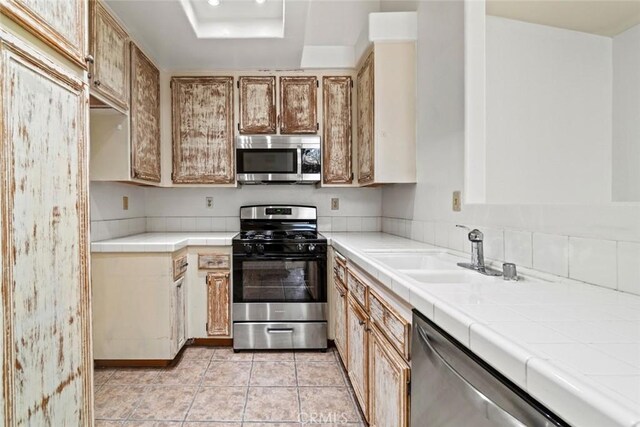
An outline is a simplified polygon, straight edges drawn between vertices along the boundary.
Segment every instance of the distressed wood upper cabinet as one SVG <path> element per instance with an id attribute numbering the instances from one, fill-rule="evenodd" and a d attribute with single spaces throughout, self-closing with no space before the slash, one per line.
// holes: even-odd
<path id="1" fill-rule="evenodd" d="M 276 134 L 276 91 L 275 86 L 276 80 L 274 76 L 241 76 L 238 81 L 239 91 L 239 102 L 240 116 L 238 129 L 240 134 Z"/>
<path id="2" fill-rule="evenodd" d="M 131 43 L 131 108 L 130 112 L 131 126 L 131 178 L 154 182 L 160 182 L 161 176 L 160 137 L 160 75 L 159 71 L 134 43 Z"/>
<path id="3" fill-rule="evenodd" d="M 0 168 L 3 172 L 3 184 L 0 188 L 0 203 L 3 207 L 0 222 L 2 273 L 2 298 L 0 304 L 0 322 L 3 331 L 2 374 L 4 389 L 0 417 L 0 424 L 9 426 L 88 425 L 93 424 L 93 403 L 90 293 L 88 275 L 89 243 L 88 239 L 87 156 L 87 108 L 88 96 L 84 82 L 76 77 L 77 71 L 58 66 L 42 54 L 15 37 L 0 29 L 0 79 L 2 98 L 0 105 Z"/>
<path id="4" fill-rule="evenodd" d="M 369 391 L 368 352 L 369 348 L 368 343 L 368 316 L 357 301 L 349 294 L 347 306 L 347 332 L 348 374 L 356 396 L 366 419 L 369 420 Z"/>
<path id="5" fill-rule="evenodd" d="M 207 332 L 209 336 L 229 336 L 231 331 L 230 304 L 230 289 L 229 272 L 212 272 L 207 274 L 208 304 L 208 311 Z"/>
<path id="6" fill-rule="evenodd" d="M 351 99 L 352 85 L 352 79 L 348 76 L 324 76 L 323 81 L 323 184 L 349 184 L 353 181 L 352 166 L 352 103 Z"/>
<path id="7" fill-rule="evenodd" d="M 127 33 L 118 23 L 100 0 L 90 0 L 90 52 L 93 58 L 93 63 L 90 68 L 91 76 L 91 93 L 110 105 L 126 112 L 129 106 L 129 92 L 130 88 L 129 69 L 129 38 Z M 56 1 L 53 3 L 64 3 Z"/>
<path id="8" fill-rule="evenodd" d="M 233 114 L 234 109 L 233 96 L 233 77 L 173 77 L 171 81 L 172 91 L 173 157 L 173 171 L 172 178 L 174 183 L 221 184 L 232 184 L 235 180 Z"/>
<path id="9" fill-rule="evenodd" d="M 370 416 L 369 423 L 370 427 L 408 427 L 409 407 L 408 399 L 410 372 L 407 362 L 402 359 L 374 324 L 369 334 L 369 358 Z"/>
<path id="10" fill-rule="evenodd" d="M 317 91 L 318 81 L 315 76 L 297 76 L 293 77 L 280 77 L 280 112 L 281 116 L 280 131 L 281 134 L 314 134 L 318 132 L 317 111 Z"/>
<path id="11" fill-rule="evenodd" d="M 388 43 L 378 42 L 366 54 L 358 68 L 357 81 L 357 132 L 358 184 L 369 185 L 391 183 L 416 183 L 416 77 L 415 42 Z"/>
<path id="12" fill-rule="evenodd" d="M 86 53 L 85 39 L 86 33 L 85 17 L 86 13 L 86 0 L 67 0 L 63 1 L 41 0 L 0 0 L 0 12 L 4 13 L 16 20 L 22 27 L 43 41 L 76 64 L 84 68 L 86 67 L 85 59 Z"/>

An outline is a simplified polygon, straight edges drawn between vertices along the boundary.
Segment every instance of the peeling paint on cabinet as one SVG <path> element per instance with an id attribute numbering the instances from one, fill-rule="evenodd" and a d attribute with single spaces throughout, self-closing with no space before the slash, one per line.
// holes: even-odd
<path id="1" fill-rule="evenodd" d="M 352 116 L 351 111 L 352 107 L 351 100 L 352 79 L 348 76 L 324 76 L 323 81 L 323 179 L 325 184 L 343 184 L 352 182 Z"/>
<path id="2" fill-rule="evenodd" d="M 173 155 L 173 183 L 228 184 L 235 182 L 233 115 L 233 77 L 173 77 L 171 81 L 172 89 Z"/>
<path id="3" fill-rule="evenodd" d="M 88 426 L 93 424 L 92 400 L 93 399 L 88 268 L 87 141 L 88 97 L 85 84 L 69 70 L 55 65 L 39 53 L 7 33 L 0 31 L 0 70 L 1 82 L 0 111 L 2 115 L 0 168 L 3 182 L 0 195 L 2 225 L 0 229 L 2 270 L 2 328 L 3 424 L 9 426 Z"/>
<path id="4" fill-rule="evenodd" d="M 368 184 L 374 182 L 374 76 L 374 54 L 372 50 L 363 63 L 358 72 L 357 81 L 357 139 L 358 161 L 358 182 L 361 184 Z"/>
<path id="5" fill-rule="evenodd" d="M 67 0 L 63 1 L 41 0 L 0 0 L 0 11 L 11 17 L 27 30 L 77 65 L 86 68 L 85 57 L 85 34 L 86 28 L 85 24 L 86 0 Z"/>
<path id="6" fill-rule="evenodd" d="M 281 134 L 316 134 L 318 129 L 317 116 L 317 85 L 318 79 L 314 76 L 298 76 L 290 77 L 280 77 L 280 112 L 281 116 L 280 131 Z"/>
<path id="7" fill-rule="evenodd" d="M 207 332 L 209 336 L 229 336 L 231 327 L 230 308 L 230 291 L 229 272 L 213 272 L 207 274 L 208 300 L 208 313 Z"/>
<path id="8" fill-rule="evenodd" d="M 367 421 L 369 418 L 369 407 L 368 348 L 369 350 L 368 339 L 369 335 L 367 331 L 369 327 L 367 314 L 361 307 L 359 303 L 352 297 L 351 291 L 349 291 L 347 306 L 347 334 L 348 374 L 356 396 Z"/>
<path id="9" fill-rule="evenodd" d="M 90 51 L 95 61 L 91 67 L 91 92 L 124 111 L 128 110 L 130 85 L 129 74 L 129 38 L 126 32 L 111 15 L 104 5 L 101 0 L 90 0 Z"/>
<path id="10" fill-rule="evenodd" d="M 159 71 L 134 43 L 131 43 L 131 80 L 132 84 L 131 91 L 131 144 L 132 166 L 132 178 L 155 182 L 160 182 L 161 176 L 160 131 L 160 80 Z"/>
<path id="11" fill-rule="evenodd" d="M 275 84 L 276 80 L 274 76 L 243 76 L 239 78 L 239 105 L 240 111 L 239 134 L 276 134 L 276 117 Z"/>

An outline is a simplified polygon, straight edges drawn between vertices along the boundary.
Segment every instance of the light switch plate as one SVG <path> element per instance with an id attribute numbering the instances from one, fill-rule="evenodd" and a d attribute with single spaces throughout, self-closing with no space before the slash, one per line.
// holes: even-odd
<path id="1" fill-rule="evenodd" d="M 461 210 L 461 191 L 455 191 L 453 192 L 452 203 L 452 208 L 454 212 L 460 212 Z"/>
<path id="2" fill-rule="evenodd" d="M 339 198 L 331 198 L 331 210 L 339 210 Z"/>
<path id="3" fill-rule="evenodd" d="M 213 197 L 206 197 L 206 208 L 208 209 L 212 209 L 213 207 Z"/>
<path id="4" fill-rule="evenodd" d="M 124 210 L 128 210 L 129 206 L 129 203 L 128 196 L 123 196 L 122 201 L 122 209 Z"/>

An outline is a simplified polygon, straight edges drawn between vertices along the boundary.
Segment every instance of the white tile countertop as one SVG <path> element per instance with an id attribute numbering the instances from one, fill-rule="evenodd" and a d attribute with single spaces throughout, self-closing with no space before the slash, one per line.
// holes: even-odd
<path id="1" fill-rule="evenodd" d="M 91 243 L 91 252 L 173 252 L 181 249 L 187 246 L 231 246 L 231 240 L 238 232 L 200 232 L 186 233 L 144 233 L 118 238 L 94 242 Z"/>
<path id="2" fill-rule="evenodd" d="M 465 261 L 469 256 L 411 240 L 382 233 L 326 233 L 335 248 L 384 284 L 515 383 L 572 425 L 590 427 L 615 426 L 640 427 L 640 297 L 571 280 L 520 269 L 523 280 L 516 282 L 506 282 L 500 279 L 487 279 L 478 273 L 478 280 L 468 283 L 424 284 L 382 264 L 370 256 L 376 251 L 407 251 L 440 250 Z"/>

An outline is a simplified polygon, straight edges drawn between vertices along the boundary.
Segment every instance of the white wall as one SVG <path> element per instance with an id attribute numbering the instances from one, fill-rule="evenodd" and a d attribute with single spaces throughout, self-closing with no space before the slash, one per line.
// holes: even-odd
<path id="1" fill-rule="evenodd" d="M 91 182 L 89 192 L 90 199 L 91 231 L 91 240 L 94 241 L 144 232 L 146 227 L 145 198 L 144 187 L 112 182 Z M 123 196 L 128 196 L 128 210 L 123 210 Z"/>
<path id="2" fill-rule="evenodd" d="M 383 190 L 383 230 L 446 247 L 469 251 L 465 233 L 455 228 L 455 223 L 479 227 L 486 235 L 485 249 L 487 257 L 501 261 L 514 261 L 520 265 L 617 289 L 640 293 L 640 206 L 629 205 L 464 205 L 461 213 L 451 211 L 451 191 L 464 189 L 464 110 L 465 106 L 464 77 L 465 56 L 464 47 L 464 7 L 461 1 L 420 2 L 418 13 L 418 184 L 385 186 Z"/>
<path id="3" fill-rule="evenodd" d="M 486 203 L 541 204 L 606 203 L 611 201 L 612 77 L 612 38 L 491 16 L 486 16 Z"/>
<path id="4" fill-rule="evenodd" d="M 613 182 L 613 201 L 640 201 L 640 24 L 613 38 Z"/>

